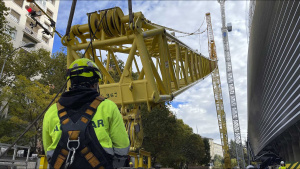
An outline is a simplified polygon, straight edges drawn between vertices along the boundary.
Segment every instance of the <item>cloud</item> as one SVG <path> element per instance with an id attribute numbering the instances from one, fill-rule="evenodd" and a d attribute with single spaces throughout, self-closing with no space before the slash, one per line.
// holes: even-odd
<path id="1" fill-rule="evenodd" d="M 217 1 L 133 1 L 133 12 L 141 11 L 147 19 L 154 23 L 186 32 L 193 32 L 198 29 L 203 22 L 205 22 L 199 30 L 206 30 L 205 13 L 211 12 L 212 25 L 217 52 L 223 95 L 224 105 L 227 121 L 227 126 L 229 139 L 234 139 L 227 82 L 226 77 L 226 71 L 222 37 L 221 28 L 222 24 L 221 19 L 220 6 Z M 233 29 L 229 34 L 229 40 L 234 79 L 240 122 L 240 126 L 243 140 L 245 140 L 247 135 L 247 56 L 248 50 L 246 21 L 246 5 L 247 1 L 226 1 L 225 5 L 226 13 L 226 22 L 231 22 Z M 183 119 L 184 122 L 192 127 L 195 133 L 198 132 L 202 136 L 212 138 L 218 143 L 220 143 L 220 136 L 218 127 L 217 118 L 210 75 L 207 78 L 175 98 L 170 109 L 176 113 L 177 117 Z M 120 6 L 125 14 L 128 14 L 127 1 L 78 1 L 73 21 L 73 25 L 78 24 L 83 24 L 87 23 L 87 17 L 86 13 L 111 7 Z M 207 36 L 206 32 L 200 35 L 178 38 L 192 48 L 197 50 L 204 55 L 208 57 L 207 42 Z M 71 1 L 60 1 L 59 13 L 57 23 L 57 28 L 63 35 L 67 25 L 69 13 L 71 6 Z M 54 51 L 60 46 L 60 40 L 56 37 Z M 120 59 L 126 61 L 127 55 L 117 54 Z M 183 34 L 176 33 L 176 37 Z"/>

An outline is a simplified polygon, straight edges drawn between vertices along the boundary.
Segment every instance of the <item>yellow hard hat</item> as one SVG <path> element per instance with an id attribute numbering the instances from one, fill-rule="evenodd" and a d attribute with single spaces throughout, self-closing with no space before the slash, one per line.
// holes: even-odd
<path id="1" fill-rule="evenodd" d="M 82 58 L 76 60 L 70 65 L 68 70 L 67 73 L 67 78 L 68 80 L 72 78 L 73 77 L 79 77 L 77 76 L 86 77 L 95 77 L 99 79 L 100 82 L 102 79 L 102 77 L 99 70 L 98 66 L 92 61 L 86 58 Z"/>

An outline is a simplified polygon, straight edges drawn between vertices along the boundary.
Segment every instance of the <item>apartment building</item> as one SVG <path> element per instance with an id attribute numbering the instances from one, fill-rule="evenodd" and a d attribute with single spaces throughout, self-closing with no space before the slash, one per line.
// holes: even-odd
<path id="1" fill-rule="evenodd" d="M 212 138 L 208 138 L 210 147 L 210 150 L 211 160 L 213 160 L 215 155 L 221 155 L 219 156 L 223 157 L 223 153 L 222 146 L 220 144 L 214 143 L 213 139 Z"/>
<path id="2" fill-rule="evenodd" d="M 33 48 L 23 48 L 28 51 L 36 50 L 40 48 L 43 48 L 51 52 L 53 47 L 54 38 L 50 35 L 44 34 L 42 27 L 38 26 L 32 28 L 31 25 L 36 23 L 30 16 L 28 12 L 25 8 L 26 4 L 27 5 L 36 11 L 40 11 L 38 7 L 34 3 L 30 3 L 25 0 L 5 0 L 5 5 L 10 8 L 9 14 L 7 17 L 7 21 L 9 22 L 9 26 L 15 28 L 15 31 L 11 34 L 13 41 L 14 47 L 18 47 L 30 42 L 36 43 L 36 46 Z M 56 22 L 58 13 L 59 5 L 60 0 L 35 0 L 36 4 L 42 9 Z M 48 19 L 46 15 L 42 14 L 41 16 L 35 17 L 41 24 L 51 32 L 54 30 L 50 27 L 51 23 L 49 19 Z"/>

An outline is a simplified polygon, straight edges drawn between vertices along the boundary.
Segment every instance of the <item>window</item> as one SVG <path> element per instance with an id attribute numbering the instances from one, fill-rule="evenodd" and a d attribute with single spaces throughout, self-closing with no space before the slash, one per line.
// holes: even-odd
<path id="1" fill-rule="evenodd" d="M 10 35 L 13 40 L 17 39 L 16 38 L 16 32 L 17 34 L 16 30 L 12 30 L 14 31 L 10 32 Z"/>
<path id="2" fill-rule="evenodd" d="M 35 0 L 36 4 L 37 3 L 45 12 L 47 8 L 46 5 L 46 0 Z"/>
<path id="3" fill-rule="evenodd" d="M 19 23 L 20 18 L 20 14 L 15 11 L 16 10 L 11 9 L 11 11 L 9 15 L 10 19 L 16 22 L 17 23 Z"/>
<path id="4" fill-rule="evenodd" d="M 46 43 L 48 44 L 49 43 L 49 39 L 47 37 L 43 36 L 42 35 L 42 40 Z"/>
<path id="5" fill-rule="evenodd" d="M 16 38 L 16 34 L 17 34 L 16 30 L 9 26 L 8 27 L 6 31 L 5 29 L 5 33 L 10 35 L 13 40 L 17 39 Z"/>
<path id="6" fill-rule="evenodd" d="M 48 8 L 46 13 L 49 17 L 53 18 L 53 12 L 50 10 Z"/>
<path id="7" fill-rule="evenodd" d="M 52 3 L 55 7 L 55 0 L 51 0 Z"/>
<path id="8" fill-rule="evenodd" d="M 48 30 L 51 31 L 51 27 L 50 26 L 46 21 L 43 26 Z"/>
<path id="9" fill-rule="evenodd" d="M 23 6 L 23 4 L 24 0 L 13 0 L 13 2 L 22 8 Z"/>

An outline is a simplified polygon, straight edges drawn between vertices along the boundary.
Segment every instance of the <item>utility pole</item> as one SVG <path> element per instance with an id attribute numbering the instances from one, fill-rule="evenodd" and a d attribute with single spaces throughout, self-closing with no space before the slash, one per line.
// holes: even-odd
<path id="1" fill-rule="evenodd" d="M 222 29 L 221 27 L 223 41 L 224 51 L 226 66 L 227 80 L 229 93 L 231 109 L 233 125 L 234 136 L 236 145 L 236 153 L 238 166 L 241 168 L 245 168 L 245 164 L 244 155 L 242 144 L 241 135 L 239 122 L 237 105 L 235 91 L 234 80 L 233 76 L 231 58 L 229 45 L 228 36 L 228 29 L 225 24 L 226 23 L 225 12 L 225 0 L 217 0 L 220 4 L 221 9 L 222 25 Z M 231 27 L 230 30 L 231 32 Z"/>

